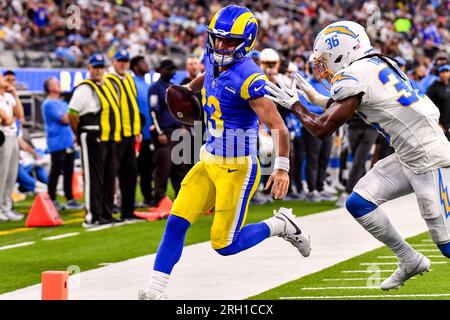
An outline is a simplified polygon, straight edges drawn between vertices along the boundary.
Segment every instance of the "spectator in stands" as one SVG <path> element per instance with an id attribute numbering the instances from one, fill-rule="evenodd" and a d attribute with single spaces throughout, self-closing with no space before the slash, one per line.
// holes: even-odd
<path id="1" fill-rule="evenodd" d="M 72 191 L 72 182 L 75 156 L 74 143 L 74 136 L 69 125 L 69 121 L 67 113 L 68 109 L 68 103 L 61 99 L 61 89 L 60 82 L 54 77 L 50 77 L 44 81 L 44 90 L 48 96 L 41 105 L 42 115 L 45 125 L 47 141 L 47 149 L 51 156 L 51 165 L 48 184 L 48 192 L 50 197 L 54 203 L 57 210 L 68 209 L 82 209 L 83 205 L 74 199 Z M 56 198 L 56 192 L 58 181 L 60 175 L 63 175 L 64 181 L 64 191 L 67 202 L 64 206 L 59 203 Z"/>
<path id="2" fill-rule="evenodd" d="M 171 155 L 172 150 L 177 142 L 171 140 L 172 133 L 176 130 L 182 128 L 182 124 L 172 116 L 165 101 L 165 94 L 166 90 L 169 86 L 177 68 L 173 61 L 169 59 L 163 59 L 156 71 L 160 73 L 160 79 L 150 87 L 150 99 L 151 113 L 155 127 L 155 193 L 154 206 L 158 207 L 163 199 L 166 195 L 168 181 L 170 177 L 176 195 L 181 187 L 181 182 L 187 172 L 182 164 L 177 165 L 172 162 Z"/>
<path id="3" fill-rule="evenodd" d="M 135 199 L 138 170 L 135 149 L 135 144 L 141 142 L 141 119 L 139 109 L 137 102 L 137 95 L 135 83 L 129 71 L 130 67 L 130 56 L 127 50 L 121 49 L 116 52 L 113 58 L 112 66 L 108 70 L 105 80 L 106 84 L 118 99 L 121 118 L 122 140 L 117 146 L 117 160 L 118 166 L 117 175 L 119 182 L 121 197 L 121 206 L 120 210 L 121 216 L 121 220 L 133 220 L 137 218 L 134 213 L 135 207 Z"/>
<path id="4" fill-rule="evenodd" d="M 153 162 L 153 157 L 154 145 L 151 138 L 150 129 L 152 125 L 152 119 L 150 115 L 149 93 L 150 85 L 145 78 L 149 71 L 149 67 L 143 56 L 136 56 L 131 59 L 130 64 L 130 68 L 134 75 L 134 80 L 137 91 L 137 102 L 139 109 L 141 120 L 141 128 L 142 140 L 140 144 L 139 155 L 137 159 L 141 190 L 144 200 L 143 202 L 144 206 L 152 206 L 153 202 L 153 197 L 152 186 L 154 165 Z"/>
<path id="5" fill-rule="evenodd" d="M 95 54 L 90 57 L 88 66 L 89 78 L 78 85 L 75 89 L 69 104 L 69 121 L 73 132 L 81 147 L 83 164 L 86 214 L 83 226 L 89 228 L 101 225 L 108 225 L 120 222 L 112 217 L 114 194 L 114 184 L 116 172 L 116 164 L 117 160 L 116 151 L 117 142 L 121 141 L 121 133 L 119 108 L 108 87 L 104 84 L 105 58 L 102 54 Z M 101 121 L 102 116 L 105 121 Z"/>
<path id="6" fill-rule="evenodd" d="M 1 133 L 4 138 L 4 142 L 0 148 L 0 221 L 12 220 L 17 221 L 23 219 L 23 215 L 13 211 L 11 197 L 15 186 L 19 164 L 19 152 L 17 132 L 17 124 L 16 120 L 23 114 L 23 110 L 19 110 L 20 106 L 17 105 L 14 97 L 6 91 L 10 86 L 6 81 L 2 75 L 0 75 L 0 129 Z"/>
<path id="7" fill-rule="evenodd" d="M 434 103 L 438 107 L 440 114 L 439 123 L 448 139 L 450 140 L 450 64 L 442 65 L 437 69 L 439 79 L 434 82 L 428 89 L 426 94 Z"/>

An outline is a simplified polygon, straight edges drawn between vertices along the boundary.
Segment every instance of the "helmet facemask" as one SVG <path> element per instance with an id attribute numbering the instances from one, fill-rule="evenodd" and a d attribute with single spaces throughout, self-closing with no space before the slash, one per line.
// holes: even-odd
<path id="1" fill-rule="evenodd" d="M 242 58 L 243 56 L 240 49 L 245 45 L 244 39 L 240 36 L 231 35 L 229 34 L 225 36 L 218 35 L 216 30 L 208 29 L 207 45 L 207 49 L 209 58 L 211 63 L 216 66 L 226 66 L 231 64 Z M 217 38 L 231 39 L 242 40 L 234 49 L 230 50 L 216 49 L 215 42 Z"/>
<path id="2" fill-rule="evenodd" d="M 328 90 L 332 89 L 331 88 L 331 81 L 334 77 L 334 73 L 329 69 L 328 64 L 328 57 L 326 54 L 322 54 L 322 55 L 315 59 L 314 60 L 314 67 L 315 71 L 319 74 L 319 80 L 324 87 Z"/>

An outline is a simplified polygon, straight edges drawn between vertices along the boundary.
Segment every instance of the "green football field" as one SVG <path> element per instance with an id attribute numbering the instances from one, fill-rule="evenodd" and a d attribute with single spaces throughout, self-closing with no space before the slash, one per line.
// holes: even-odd
<path id="1" fill-rule="evenodd" d="M 85 212 L 73 211 L 61 213 L 64 224 L 58 227 L 32 228 L 24 228 L 24 222 L 0 222 L 0 294 L 41 282 L 41 272 L 48 270 L 65 270 L 74 265 L 82 271 L 100 267 L 108 263 L 117 262 L 144 255 L 155 253 L 164 230 L 165 220 L 122 225 L 102 230 L 88 231 L 81 226 Z M 408 240 L 414 247 L 432 259 L 432 271 L 413 278 L 402 288 L 385 292 L 379 289 L 380 282 L 390 275 L 396 267 L 396 259 L 387 248 L 381 248 L 353 258 L 316 273 L 304 277 L 255 296 L 249 299 L 279 299 L 288 300 L 305 299 L 309 300 L 332 299 L 450 299 L 450 266 L 430 239 L 428 234 L 424 233 Z M 278 202 L 262 205 L 250 205 L 247 223 L 257 222 L 270 216 L 273 210 L 281 206 L 292 207 L 297 216 L 316 213 L 335 208 L 334 202 L 313 203 L 288 201 Z M 186 241 L 187 245 L 208 241 L 213 216 L 205 216 L 190 229 Z M 15 205 L 19 212 L 27 213 L 33 200 L 28 199 Z M 23 243 L 24 247 L 7 247 Z M 52 238 L 61 235 L 68 236 L 61 238 Z"/>
<path id="2" fill-rule="evenodd" d="M 64 224 L 58 227 L 24 228 L 24 221 L 16 222 L 0 222 L 0 294 L 41 282 L 41 272 L 49 270 L 66 270 L 70 266 L 74 265 L 82 271 L 100 267 L 106 263 L 116 262 L 157 252 L 156 251 L 164 230 L 165 220 L 149 222 L 145 221 L 132 224 L 121 225 L 103 230 L 94 231 L 86 231 L 81 225 L 84 219 L 84 212 L 62 212 Z M 325 202 L 318 204 L 314 204 L 303 202 L 277 201 L 269 204 L 259 206 L 255 205 L 250 206 L 247 222 L 250 223 L 259 221 L 272 215 L 272 211 L 282 206 L 292 207 L 297 217 L 334 208 L 334 202 Z M 210 229 L 212 222 L 212 216 L 206 216 L 194 225 L 187 234 L 186 245 L 207 241 L 210 237 Z M 16 204 L 16 209 L 23 213 L 27 213 L 33 200 L 28 199 Z M 26 244 L 22 247 L 7 248 L 9 245 Z M 68 235 L 68 237 L 56 239 L 51 238 L 60 235 Z"/>
<path id="3" fill-rule="evenodd" d="M 414 277 L 406 282 L 404 286 L 396 290 L 382 291 L 379 287 L 382 281 L 396 269 L 396 259 L 390 250 L 385 247 L 375 250 L 343 262 L 316 273 L 306 276 L 250 298 L 255 299 L 311 300 L 328 299 L 336 300 L 341 299 L 350 300 L 398 299 L 417 300 L 428 299 L 432 300 L 441 299 L 450 300 L 450 260 L 443 256 L 431 240 L 427 232 L 415 237 L 409 238 L 408 242 L 417 250 L 429 257 L 432 262 L 431 271 Z"/>

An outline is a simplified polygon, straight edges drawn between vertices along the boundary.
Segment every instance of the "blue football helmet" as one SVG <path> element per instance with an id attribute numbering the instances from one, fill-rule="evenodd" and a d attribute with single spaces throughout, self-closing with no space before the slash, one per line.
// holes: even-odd
<path id="1" fill-rule="evenodd" d="M 252 50 L 255 43 L 258 29 L 258 23 L 252 12 L 247 8 L 235 5 L 229 5 L 218 11 L 213 17 L 207 30 L 208 34 L 206 46 L 209 59 L 212 64 L 218 66 L 224 66 L 232 64 L 245 56 Z M 221 38 L 232 39 L 239 39 L 243 41 L 233 50 L 221 50 L 215 49 L 215 41 L 217 37 Z"/>

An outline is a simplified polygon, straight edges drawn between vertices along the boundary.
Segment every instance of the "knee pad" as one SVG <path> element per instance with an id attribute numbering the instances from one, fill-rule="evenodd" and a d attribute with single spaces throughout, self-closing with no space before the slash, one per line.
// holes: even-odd
<path id="1" fill-rule="evenodd" d="M 450 243 L 445 243 L 447 244 L 437 245 L 439 249 L 444 256 L 448 258 L 450 258 Z"/>
<path id="2" fill-rule="evenodd" d="M 346 202 L 346 207 L 347 209 L 354 218 L 359 218 L 363 216 L 376 209 L 377 207 L 378 206 L 373 203 L 368 201 L 355 192 L 352 192 L 350 196 L 348 198 Z"/>

